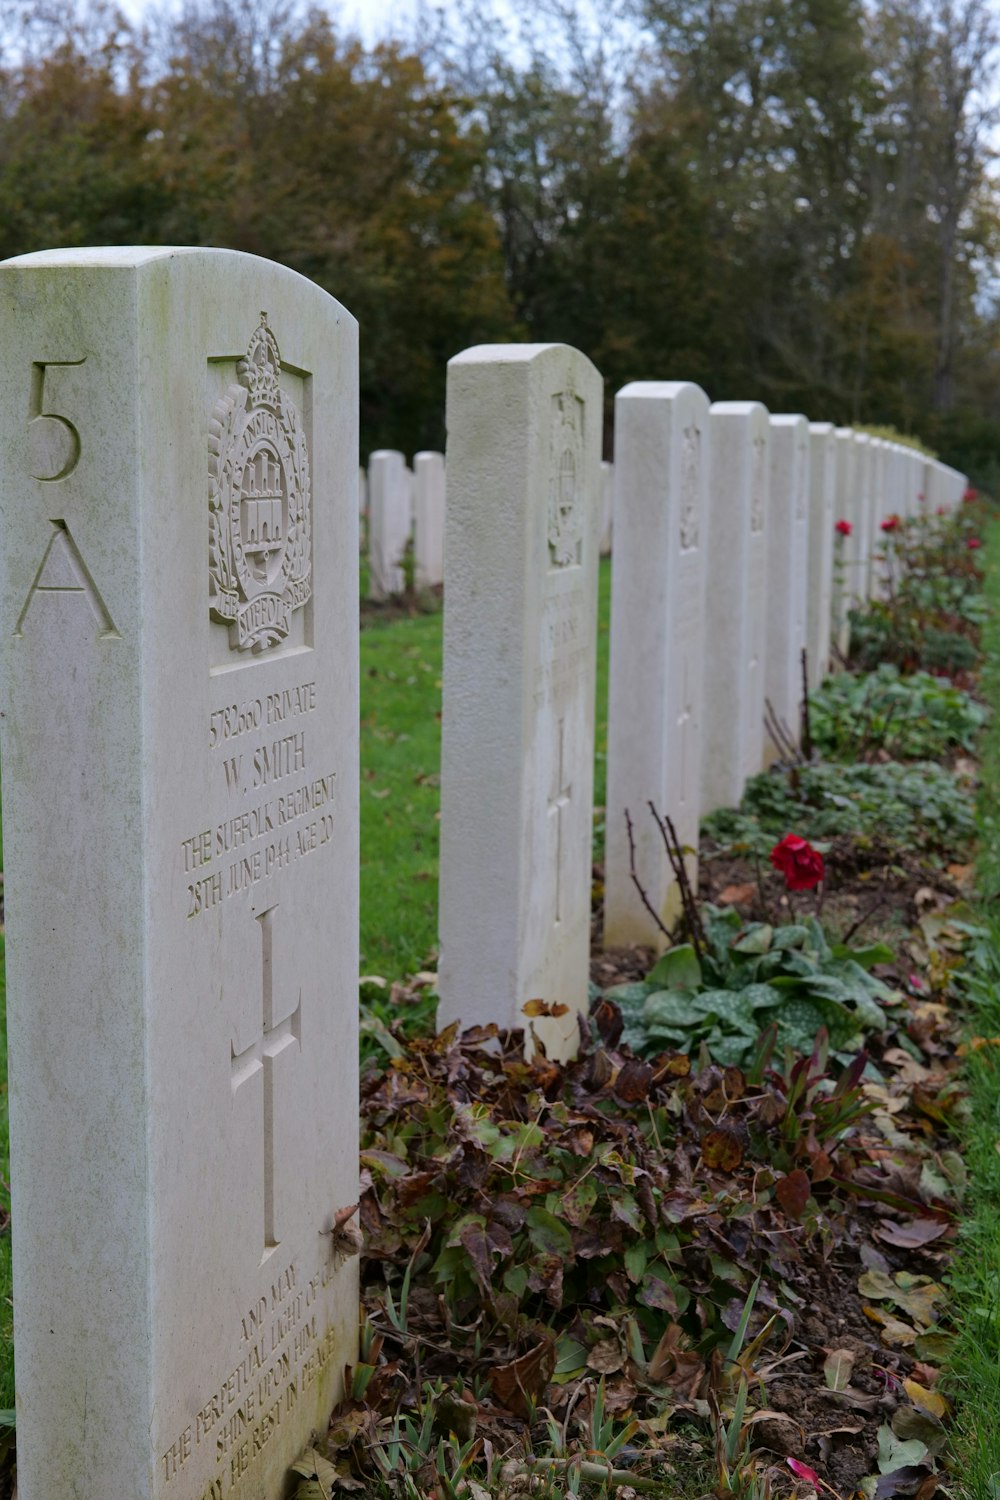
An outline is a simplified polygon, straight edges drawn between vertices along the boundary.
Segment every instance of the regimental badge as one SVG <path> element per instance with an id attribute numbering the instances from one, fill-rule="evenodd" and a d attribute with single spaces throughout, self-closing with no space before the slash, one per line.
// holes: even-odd
<path id="1" fill-rule="evenodd" d="M 552 431 L 548 507 L 548 541 L 551 566 L 557 568 L 579 564 L 582 560 L 583 514 L 580 491 L 584 467 L 583 438 L 583 402 L 572 390 L 553 397 Z"/>
<path id="2" fill-rule="evenodd" d="M 209 531 L 210 617 L 229 624 L 231 648 L 259 653 L 281 642 L 289 633 L 293 611 L 305 605 L 311 594 L 311 534 L 309 461 L 305 434 L 297 410 L 280 385 L 281 363 L 277 344 L 264 312 L 237 369 L 238 382 L 215 405 L 209 428 Z"/>

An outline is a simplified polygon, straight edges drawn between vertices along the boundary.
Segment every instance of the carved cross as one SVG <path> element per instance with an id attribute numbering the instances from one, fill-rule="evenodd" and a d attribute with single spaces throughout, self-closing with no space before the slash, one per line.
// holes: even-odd
<path id="1" fill-rule="evenodd" d="M 694 725 L 692 698 L 689 670 L 690 666 L 689 658 L 685 654 L 683 662 L 682 697 L 677 723 L 680 742 L 680 780 L 679 803 L 685 805 L 688 799 L 688 778 L 689 748 Z"/>
<path id="2" fill-rule="evenodd" d="M 564 742 L 565 720 L 560 719 L 559 724 L 558 751 L 558 765 L 555 790 L 549 800 L 548 811 L 550 818 L 554 817 L 556 828 L 556 884 L 555 923 L 561 922 L 561 878 L 563 858 L 563 832 L 562 819 L 563 809 L 569 805 L 572 795 L 572 784 L 565 784 L 564 757 Z"/>
<path id="3" fill-rule="evenodd" d="M 261 1035 L 248 1047 L 238 1054 L 231 1043 L 231 1085 L 234 1096 L 241 1087 L 259 1073 L 263 1073 L 263 1211 L 264 1260 L 280 1242 L 274 1204 L 275 1170 L 274 1148 L 275 1120 L 275 1073 L 279 1057 L 293 1049 L 301 1049 L 301 990 L 294 1011 L 279 1020 L 275 1014 L 272 953 L 274 912 L 277 908 L 273 907 L 257 916 L 262 939 L 262 1002 L 263 1022 Z"/>

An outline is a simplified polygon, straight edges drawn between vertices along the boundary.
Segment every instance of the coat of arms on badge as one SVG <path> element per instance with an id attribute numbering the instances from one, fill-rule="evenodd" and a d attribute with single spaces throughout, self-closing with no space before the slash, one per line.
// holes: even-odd
<path id="1" fill-rule="evenodd" d="M 306 438 L 297 410 L 280 385 L 281 365 L 277 342 L 263 312 L 244 357 L 237 366 L 238 382 L 216 403 L 209 426 L 209 532 L 210 616 L 230 625 L 230 647 L 259 653 L 281 642 L 289 633 L 293 611 L 305 605 L 311 594 L 310 481 Z"/>
<path id="2" fill-rule="evenodd" d="M 551 567 L 559 568 L 579 564 L 582 559 L 583 513 L 579 491 L 584 467 L 583 444 L 583 402 L 571 390 L 553 397 L 553 416 L 548 505 L 548 539 Z"/>

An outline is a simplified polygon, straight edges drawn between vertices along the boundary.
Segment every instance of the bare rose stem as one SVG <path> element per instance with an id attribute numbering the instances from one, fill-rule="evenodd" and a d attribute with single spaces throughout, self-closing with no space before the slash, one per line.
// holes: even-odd
<path id="1" fill-rule="evenodd" d="M 766 922 L 772 926 L 776 925 L 767 900 L 760 864 L 759 854 L 755 845 L 753 851 L 755 870 L 762 911 Z"/>

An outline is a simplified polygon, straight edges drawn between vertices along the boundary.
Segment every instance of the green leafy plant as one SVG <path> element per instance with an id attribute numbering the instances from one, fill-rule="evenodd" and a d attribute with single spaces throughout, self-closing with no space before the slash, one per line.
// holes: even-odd
<path id="1" fill-rule="evenodd" d="M 736 910 L 708 908 L 708 951 L 700 961 L 691 946 L 676 947 L 662 956 L 645 981 L 611 987 L 605 995 L 620 1007 L 625 1024 L 623 1039 L 637 1054 L 647 1056 L 671 1048 L 690 1053 L 704 1046 L 716 1063 L 748 1067 L 753 1062 L 761 1033 L 773 1025 L 777 1045 L 811 1053 L 817 1033 L 825 1027 L 837 1052 L 861 1045 L 866 1034 L 883 1030 L 884 1016 L 878 1000 L 889 998 L 890 990 L 868 971 L 874 964 L 892 960 L 891 950 L 880 945 L 867 948 L 831 947 L 818 921 L 809 917 L 801 923 L 775 927 L 762 923 L 744 924 Z"/>
<path id="2" fill-rule="evenodd" d="M 918 847 L 928 854 L 950 853 L 973 836 L 975 828 L 972 798 L 953 774 L 932 761 L 910 763 L 852 764 L 823 763 L 764 773 L 748 781 L 739 810 L 723 809 L 712 814 L 703 824 L 704 831 L 724 845 L 742 844 L 764 855 L 789 828 L 808 826 L 812 838 L 819 841 L 847 835 L 873 842 Z"/>
<path id="3" fill-rule="evenodd" d="M 951 515 L 913 517 L 886 530 L 874 564 L 885 584 L 885 596 L 869 600 L 865 609 L 851 613 L 851 660 L 863 670 L 875 669 L 881 662 L 892 661 L 907 673 L 922 667 L 955 674 L 975 666 L 980 628 L 984 618 L 980 573 L 977 559 L 983 515 L 980 504 L 964 505 Z"/>
<path id="4" fill-rule="evenodd" d="M 824 759 L 871 760 L 880 750 L 904 760 L 938 759 L 957 748 L 970 752 L 987 716 L 987 708 L 948 681 L 921 671 L 904 678 L 894 664 L 883 662 L 871 673 L 860 675 L 841 673 L 830 675 L 810 699 L 810 718 L 813 743 Z"/>

